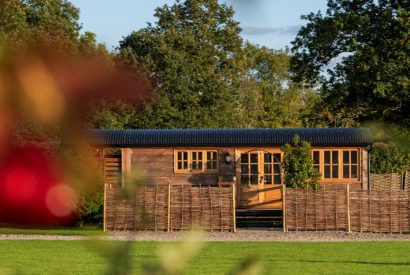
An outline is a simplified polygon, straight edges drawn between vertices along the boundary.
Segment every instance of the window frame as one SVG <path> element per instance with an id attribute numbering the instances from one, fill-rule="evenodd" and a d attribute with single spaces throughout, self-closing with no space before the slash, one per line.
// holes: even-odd
<path id="1" fill-rule="evenodd" d="M 321 174 L 321 182 L 361 182 L 362 170 L 361 172 L 362 162 L 361 164 L 362 159 L 361 154 L 363 149 L 355 147 L 325 147 L 317 148 L 311 148 L 311 159 L 313 165 L 313 158 L 314 152 L 319 152 L 319 171 Z M 338 151 L 338 178 L 324 178 L 324 169 L 325 165 L 324 160 L 324 152 L 329 150 L 332 157 L 332 151 Z M 357 167 L 357 178 L 343 178 L 343 166 L 344 168 L 343 154 L 344 150 L 349 152 L 349 172 L 351 176 L 352 165 L 356 165 Z M 357 151 L 357 164 L 351 164 L 351 157 L 352 151 Z M 332 159 L 329 165 L 331 170 L 332 170 Z"/>
<path id="2" fill-rule="evenodd" d="M 219 150 L 215 149 L 174 149 L 174 173 L 179 174 L 194 173 L 215 173 L 219 171 Z M 188 154 L 188 164 L 187 169 L 178 169 L 178 153 L 180 152 L 183 154 L 185 152 L 189 153 Z M 216 154 L 216 169 L 207 169 L 207 153 L 209 152 L 215 152 Z M 202 169 L 192 169 L 192 163 L 195 162 L 198 164 L 199 160 L 198 159 L 199 154 L 198 153 L 202 153 Z M 195 161 L 192 157 L 193 153 L 197 154 Z"/>

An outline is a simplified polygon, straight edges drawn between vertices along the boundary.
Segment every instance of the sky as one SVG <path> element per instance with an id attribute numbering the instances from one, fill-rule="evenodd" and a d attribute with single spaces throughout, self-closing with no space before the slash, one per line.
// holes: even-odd
<path id="1" fill-rule="evenodd" d="M 290 46 L 290 42 L 294 39 L 298 30 L 305 22 L 300 16 L 312 12 L 325 11 L 327 0 L 220 0 L 219 2 L 234 6 L 235 14 L 234 19 L 240 23 L 243 38 L 253 43 L 268 47 L 274 49 L 282 49 L 287 46 Z M 171 6 L 176 0 L 70 0 L 74 5 L 80 9 L 80 21 L 83 26 L 83 31 L 90 31 L 97 34 L 97 41 L 105 43 L 108 48 L 112 50 L 122 38 L 130 33 L 146 26 L 148 22 L 154 23 L 156 19 L 154 16 L 155 8 L 166 4 Z"/>

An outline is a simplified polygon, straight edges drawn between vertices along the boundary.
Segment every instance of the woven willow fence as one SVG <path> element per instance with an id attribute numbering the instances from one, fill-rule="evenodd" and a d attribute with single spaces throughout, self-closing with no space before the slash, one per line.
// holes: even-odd
<path id="1" fill-rule="evenodd" d="M 350 190 L 348 184 L 343 188 L 324 189 L 316 191 L 311 191 L 292 189 L 286 189 L 284 228 L 285 231 L 292 230 L 327 230 L 365 232 L 373 232 L 377 233 L 386 232 L 395 233 L 410 232 L 410 192 L 401 190 L 396 191 L 374 190 Z"/>
<path id="2" fill-rule="evenodd" d="M 370 176 L 370 189 L 375 190 L 407 190 L 409 189 L 410 179 L 410 175 L 409 171 L 404 173 L 400 173 L 382 174 L 375 174 L 371 173 Z"/>
<path id="3" fill-rule="evenodd" d="M 126 191 L 125 189 L 112 187 L 106 184 L 105 191 L 104 230 L 164 230 L 168 231 L 177 230 L 190 230 L 197 229 L 213 231 L 235 231 L 235 215 L 234 186 L 211 186 L 171 185 L 146 185 L 134 191 Z"/>

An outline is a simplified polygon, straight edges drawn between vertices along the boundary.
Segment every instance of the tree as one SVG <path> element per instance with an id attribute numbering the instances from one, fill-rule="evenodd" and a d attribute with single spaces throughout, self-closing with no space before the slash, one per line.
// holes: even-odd
<path id="1" fill-rule="evenodd" d="M 305 141 L 300 141 L 299 135 L 298 137 L 296 134 L 293 140 L 293 145 L 286 144 L 284 150 L 284 181 L 287 187 L 293 188 L 297 188 L 309 190 L 316 190 L 320 189 L 320 174 L 317 170 L 313 168 L 311 157 L 311 147 L 309 143 Z"/>
<path id="2" fill-rule="evenodd" d="M 180 128 L 205 127 L 231 127 L 236 125 L 236 119 L 233 111 L 237 96 L 235 84 L 240 75 L 241 69 L 240 59 L 242 54 L 242 42 L 239 25 L 232 17 L 234 13 L 231 7 L 221 4 L 216 0 L 187 0 L 182 3 L 178 1 L 171 7 L 166 5 L 156 9 L 155 16 L 159 19 L 154 26 L 150 24 L 146 27 L 125 37 L 120 43 L 120 53 L 125 52 L 146 68 L 150 75 L 153 84 L 159 96 L 155 98 L 157 102 L 152 102 L 145 116 L 145 121 L 156 121 L 155 125 L 142 125 L 146 126 Z"/>
<path id="3" fill-rule="evenodd" d="M 166 5 L 156 10 L 157 22 L 127 36 L 120 42 L 119 59 L 123 62 L 143 67 L 148 74 L 155 90 L 154 97 L 146 107 L 136 126 L 140 128 L 189 128 L 232 127 L 248 128 L 259 127 L 295 127 L 302 126 L 301 116 L 309 109 L 306 104 L 313 90 L 302 88 L 291 81 L 289 72 L 290 56 L 288 51 L 277 51 L 243 42 L 241 37 L 239 23 L 233 20 L 233 9 L 215 0 L 185 0 L 170 7 Z"/>
<path id="4" fill-rule="evenodd" d="M 325 15 L 319 12 L 301 17 L 309 22 L 300 29 L 296 39 L 292 42 L 294 58 L 292 64 L 295 80 L 314 85 L 320 84 L 321 94 L 322 99 L 334 117 L 344 120 L 353 120 L 361 122 L 368 120 L 382 120 L 388 122 L 396 122 L 410 128 L 410 118 L 407 113 L 410 108 L 410 10 L 410 2 L 405 0 L 328 0 L 328 8 Z"/>

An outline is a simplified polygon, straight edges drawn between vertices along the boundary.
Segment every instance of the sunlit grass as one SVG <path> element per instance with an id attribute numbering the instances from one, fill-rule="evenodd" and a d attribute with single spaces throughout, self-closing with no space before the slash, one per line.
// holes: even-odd
<path id="1" fill-rule="evenodd" d="M 18 228 L 4 227 L 0 227 L 0 234 L 7 234 L 28 235 L 55 235 L 70 236 L 68 235 L 77 236 L 99 236 L 104 234 L 102 228 L 95 226 L 85 226 L 83 227 L 72 227 L 60 228 L 62 227 L 56 228 Z"/>
<path id="2" fill-rule="evenodd" d="M 303 243 L 291 242 L 210 242 L 205 244 L 201 252 L 190 261 L 186 270 L 186 274 L 225 274 L 243 259 L 249 256 L 256 256 L 261 261 L 267 274 L 410 274 L 410 242 L 346 242 L 326 243 L 307 242 Z M 108 266 L 108 259 L 103 255 L 109 255 L 109 241 L 100 241 L 101 245 L 88 241 L 9 241 L 0 241 L 0 272 L 12 272 L 19 271 L 25 274 L 101 274 Z M 159 262 L 157 255 L 157 248 L 164 242 L 132 242 L 132 259 L 135 269 L 135 273 L 139 273 L 142 264 L 154 264 Z"/>

